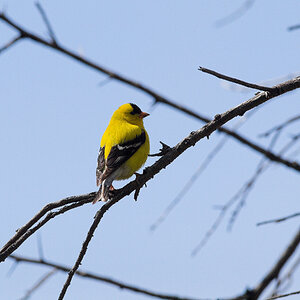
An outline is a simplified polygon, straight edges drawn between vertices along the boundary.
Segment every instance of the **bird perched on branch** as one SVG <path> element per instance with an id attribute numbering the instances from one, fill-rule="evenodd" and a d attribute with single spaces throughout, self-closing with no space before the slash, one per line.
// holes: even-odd
<path id="1" fill-rule="evenodd" d="M 141 110 L 137 105 L 130 103 L 120 106 L 114 113 L 109 124 L 102 137 L 98 158 L 98 163 L 96 171 L 96 184 L 100 187 L 93 201 L 93 204 L 100 200 L 106 202 L 109 198 L 110 191 L 114 190 L 112 183 L 115 180 L 122 180 L 131 177 L 134 173 L 140 169 L 145 162 L 149 153 L 150 145 L 148 135 L 144 127 L 143 119 L 150 114 L 141 111 Z"/>

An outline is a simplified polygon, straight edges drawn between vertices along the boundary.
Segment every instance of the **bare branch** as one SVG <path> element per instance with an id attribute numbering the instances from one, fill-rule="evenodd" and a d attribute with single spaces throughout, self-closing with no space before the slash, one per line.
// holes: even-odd
<path id="1" fill-rule="evenodd" d="M 236 218 L 242 207 L 243 207 L 251 189 L 253 189 L 254 185 L 263 172 L 265 172 L 271 164 L 271 161 L 266 161 L 266 159 L 262 158 L 261 162 L 260 162 L 254 175 L 244 186 L 244 189 L 241 194 L 236 196 L 241 199 L 240 200 L 236 208 L 233 212 L 231 218 L 229 222 L 228 227 L 229 231 L 231 229 Z M 299 134 L 292 137 L 291 141 L 288 142 L 281 150 L 279 154 L 282 155 L 287 151 L 296 143 L 299 138 L 300 140 L 300 134 Z M 277 141 L 281 131 L 277 131 L 272 140 L 271 139 L 270 148 L 272 149 L 273 147 Z"/>
<path id="2" fill-rule="evenodd" d="M 289 288 L 288 287 L 287 285 L 292 282 L 291 281 L 292 277 L 298 267 L 300 263 L 300 255 L 297 260 L 296 260 L 288 271 L 282 276 L 276 280 L 276 285 L 274 291 L 271 296 L 271 297 L 276 296 L 280 293 L 279 290 L 280 287 L 282 291 L 283 290 L 282 287 L 284 283 L 286 284 L 285 289 Z"/>
<path id="3" fill-rule="evenodd" d="M 300 120 L 300 115 L 297 115 L 278 125 L 259 135 L 261 137 L 267 137 L 271 134 L 275 132 L 281 131 L 283 129 L 294 122 Z"/>
<path id="4" fill-rule="evenodd" d="M 21 35 L 18 35 L 18 36 L 14 38 L 5 45 L 0 48 L 0 54 L 6 50 L 7 50 L 12 46 L 22 39 L 23 38 L 25 38 Z"/>
<path id="5" fill-rule="evenodd" d="M 296 24 L 298 25 L 294 25 L 287 28 L 288 31 L 292 31 L 295 30 L 300 29 L 300 24 Z"/>
<path id="6" fill-rule="evenodd" d="M 73 208 L 78 207 L 86 203 L 92 202 L 95 196 L 95 193 L 86 194 L 82 195 L 69 197 L 59 201 L 47 204 L 44 208 L 23 226 L 17 230 L 16 234 L 4 245 L 0 251 L 0 262 L 4 261 L 8 256 L 12 253 L 30 236 L 47 222 L 54 217 L 67 211 Z M 41 221 L 34 227 L 31 227 L 40 220 L 48 211 L 50 213 Z M 61 206 L 65 206 L 62 209 L 56 212 L 52 212 L 50 211 Z"/>
<path id="7" fill-rule="evenodd" d="M 282 254 L 278 261 L 277 262 L 257 286 L 257 287 L 252 290 L 254 297 L 253 299 L 257 299 L 269 284 L 276 278 L 277 278 L 281 270 L 290 257 L 291 257 L 297 248 L 300 242 L 300 230 L 299 228 L 295 236 L 291 242 Z"/>
<path id="8" fill-rule="evenodd" d="M 0 15 L 0 20 L 12 27 L 26 38 L 64 54 L 69 57 L 95 70 L 108 75 L 112 79 L 119 81 L 143 92 L 152 97 L 156 103 L 162 103 L 178 110 L 203 122 L 207 123 L 212 120 L 180 104 L 174 102 L 164 97 L 153 90 L 140 83 L 125 77 L 119 74 L 101 66 L 92 61 L 85 58 L 66 48 L 48 41 L 37 35 L 26 30 L 9 18 L 2 12 Z M 246 138 L 224 127 L 221 127 L 217 129 L 237 140 L 241 143 L 264 155 L 269 159 L 285 165 L 300 172 L 300 168 L 295 167 L 294 163 L 283 159 L 270 152 Z"/>
<path id="9" fill-rule="evenodd" d="M 266 86 L 273 86 L 279 84 L 279 83 L 284 81 L 289 80 L 300 75 L 300 72 L 292 72 L 283 76 L 274 78 L 268 80 L 264 80 L 259 83 L 259 85 Z M 249 89 L 249 88 L 242 86 L 226 81 L 221 81 L 221 85 L 224 89 L 231 90 L 231 91 L 243 93 L 251 91 Z"/>
<path id="10" fill-rule="evenodd" d="M 245 293 L 232 299 L 233 300 L 239 300 L 243 299 L 248 300 L 257 300 L 265 289 L 266 289 L 273 280 L 277 278 L 280 272 L 285 265 L 289 258 L 293 255 L 300 243 L 300 227 L 292 240 L 282 254 L 276 263 L 255 288 L 251 289 L 247 289 Z M 273 298 L 264 299 L 266 300 L 277 299 L 273 297 Z"/>
<path id="11" fill-rule="evenodd" d="M 55 35 L 54 30 L 53 30 L 49 20 L 42 6 L 39 2 L 36 2 L 35 4 L 45 24 L 47 28 L 48 32 L 53 44 L 56 45 L 57 45 L 57 40 Z"/>
<path id="12" fill-rule="evenodd" d="M 240 7 L 229 15 L 217 21 L 216 24 L 217 27 L 221 27 L 228 24 L 233 22 L 242 16 L 251 8 L 254 3 L 254 0 L 245 0 L 241 7 Z"/>
<path id="13" fill-rule="evenodd" d="M 224 206 L 221 210 L 218 216 L 212 225 L 206 233 L 205 235 L 197 246 L 192 250 L 191 255 L 191 256 L 195 256 L 206 244 L 207 242 L 217 229 L 225 215 L 226 212 L 229 206 Z"/>
<path id="14" fill-rule="evenodd" d="M 256 225 L 259 226 L 272 223 L 279 223 L 290 219 L 296 217 L 300 216 L 300 212 L 296 213 L 283 217 L 275 219 L 265 221 L 257 223 Z"/>
<path id="15" fill-rule="evenodd" d="M 263 91 L 272 92 L 274 88 L 270 87 L 267 87 L 259 85 L 246 82 L 236 78 L 231 77 L 206 68 L 204 68 L 200 66 L 198 70 L 202 71 L 202 72 L 210 74 L 224 80 L 235 83 L 240 85 L 259 90 Z"/>
<path id="16" fill-rule="evenodd" d="M 81 277 L 95 280 L 110 284 L 114 286 L 134 292 L 157 298 L 162 299 L 193 300 L 195 298 L 182 297 L 173 295 L 163 294 L 152 291 L 122 282 L 114 279 L 89 272 L 80 270 L 76 270 L 75 274 Z M 39 260 L 16 255 L 12 255 L 8 257 L 17 262 L 24 262 L 34 264 L 41 265 L 54 268 L 57 270 L 68 273 L 70 270 L 70 268 L 66 266 L 55 263 L 50 262 L 46 260 Z M 200 300 L 202 299 L 197 299 Z"/>
<path id="17" fill-rule="evenodd" d="M 166 154 L 171 148 L 166 144 L 160 141 L 160 143 L 162 146 L 162 147 L 159 151 L 158 153 L 152 154 L 147 155 L 150 157 L 162 156 Z"/>
<path id="18" fill-rule="evenodd" d="M 274 97 L 278 96 L 278 92 L 283 93 L 291 90 L 291 85 L 294 89 L 300 87 L 300 77 L 282 84 L 274 89 L 273 94 L 264 92 L 259 93 L 254 97 L 249 100 L 226 112 L 221 115 L 217 115 L 214 120 L 204 126 L 198 130 L 190 133 L 191 134 L 170 150 L 150 167 L 146 168 L 140 176 L 138 180 L 132 181 L 123 188 L 117 191 L 116 195 L 110 201 L 103 205 L 98 212 L 83 244 L 82 248 L 75 264 L 71 270 L 60 294 L 59 300 L 63 299 L 74 274 L 80 265 L 87 250 L 87 247 L 98 225 L 104 214 L 111 206 L 115 204 L 125 196 L 136 190 L 141 188 L 146 182 L 152 178 L 164 168 L 165 168 L 186 150 L 196 144 L 200 140 L 205 137 L 207 137 L 218 128 L 230 120 L 239 115 L 244 115 L 247 111 L 252 109 L 257 106 L 262 104 Z"/>
<path id="19" fill-rule="evenodd" d="M 271 163 L 270 161 L 266 161 L 266 159 L 262 158 L 257 167 L 255 172 L 251 177 L 238 191 L 225 205 L 221 207 L 220 213 L 212 225 L 208 230 L 205 235 L 200 242 L 192 251 L 191 255 L 193 256 L 197 254 L 206 244 L 210 237 L 214 234 L 224 217 L 229 208 L 238 200 L 240 200 L 232 214 L 230 220 L 228 224 L 228 229 L 231 229 L 235 220 L 237 216 L 244 204 L 251 190 L 261 174 L 267 170 Z M 283 147 L 280 153 L 281 154 L 290 149 L 291 146 L 300 138 L 300 134 L 295 137 Z M 276 142 L 280 133 L 278 131 L 271 141 L 269 147 L 272 148 Z"/>
<path id="20" fill-rule="evenodd" d="M 195 171 L 176 196 L 167 206 L 156 220 L 150 227 L 150 230 L 153 231 L 157 229 L 179 203 L 191 188 L 198 178 L 203 172 L 217 153 L 221 150 L 223 146 L 226 142 L 227 141 L 227 137 L 223 137 L 223 138 L 217 145 L 209 154 L 203 162 L 196 171 Z"/>
<path id="21" fill-rule="evenodd" d="M 26 294 L 19 300 L 28 300 L 33 293 L 43 284 L 53 275 L 57 272 L 57 269 L 55 268 L 48 272 L 39 279 L 38 282 L 35 283 L 32 288 L 27 291 Z"/>
<path id="22" fill-rule="evenodd" d="M 220 115 L 216 115 L 215 119 L 204 126 L 195 132 L 191 132 L 189 136 L 172 148 L 156 162 L 152 166 L 147 168 L 143 171 L 143 175 L 139 177 L 138 181 L 134 180 L 118 191 L 117 195 L 112 199 L 117 202 L 122 198 L 128 195 L 132 192 L 140 188 L 164 168 L 165 168 L 186 150 L 203 138 L 208 136 L 229 121 L 238 116 L 243 115 L 248 111 L 264 103 L 277 96 L 298 88 L 300 87 L 300 77 L 296 78 L 285 82 L 275 87 L 274 92 L 270 93 L 262 92 L 257 94 L 252 98 Z M 55 208 L 71 203 L 82 201 L 86 203 L 92 201 L 96 193 L 89 193 L 91 194 L 70 197 L 47 205 L 35 216 L 26 224 L 21 228 L 18 231 L 10 241 L 6 243 L 0 252 L 0 262 L 4 261 L 6 257 L 12 253 L 20 244 L 19 239 L 23 240 L 23 235 L 27 234 L 31 234 L 29 229 L 42 217 L 49 211 Z M 300 171 L 300 165 L 294 162 L 292 164 L 294 168 Z M 36 227 L 41 226 L 42 220 Z"/>
<path id="23" fill-rule="evenodd" d="M 298 291 L 286 294 L 280 295 L 265 299 L 266 300 L 272 300 L 281 298 L 288 297 L 294 295 L 300 294 L 300 290 Z"/>
<path id="24" fill-rule="evenodd" d="M 37 237 L 37 246 L 40 259 L 43 259 L 44 257 L 44 252 L 42 243 L 42 239 L 40 234 L 38 234 Z"/>
<path id="25" fill-rule="evenodd" d="M 68 276 L 66 281 L 60 293 L 58 300 L 62 300 L 64 297 L 73 277 L 75 273 L 78 269 L 81 264 L 84 257 L 86 253 L 89 243 L 91 240 L 97 227 L 103 216 L 106 211 L 114 204 L 113 201 L 109 201 L 100 208 L 96 214 L 93 222 L 88 232 L 85 240 L 83 243 L 81 250 L 77 259 L 74 265 L 70 271 L 68 272 Z"/>
<path id="26" fill-rule="evenodd" d="M 176 196 L 163 211 L 157 219 L 150 227 L 152 231 L 156 230 L 160 225 L 180 202 L 190 189 L 199 177 L 204 171 L 213 159 L 226 143 L 228 140 L 228 136 L 224 136 L 220 142 L 213 149 L 207 156 L 206 158 L 196 171 L 192 175 L 183 187 Z M 245 122 L 245 118 L 243 118 L 235 125 L 233 129 L 236 130 Z M 252 111 L 248 112 L 247 116 L 250 117 L 258 110 L 254 108 Z"/>
<path id="27" fill-rule="evenodd" d="M 103 80 L 98 83 L 98 87 L 102 87 L 109 83 L 112 79 L 110 76 L 107 76 L 107 77 L 103 79 Z"/>

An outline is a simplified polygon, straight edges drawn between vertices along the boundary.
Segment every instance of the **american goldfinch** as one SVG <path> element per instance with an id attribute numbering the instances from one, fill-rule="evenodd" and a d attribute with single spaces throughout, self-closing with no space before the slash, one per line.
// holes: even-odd
<path id="1" fill-rule="evenodd" d="M 98 163 L 96 171 L 96 184 L 100 187 L 93 201 L 93 204 L 100 200 L 106 202 L 109 198 L 109 192 L 114 190 L 112 183 L 115 180 L 122 180 L 131 177 L 136 171 L 140 169 L 145 162 L 149 153 L 150 145 L 149 138 L 143 123 L 143 118 L 150 114 L 143 112 L 136 104 L 128 103 L 119 107 L 113 114 L 109 124 L 102 137 L 98 158 Z"/>

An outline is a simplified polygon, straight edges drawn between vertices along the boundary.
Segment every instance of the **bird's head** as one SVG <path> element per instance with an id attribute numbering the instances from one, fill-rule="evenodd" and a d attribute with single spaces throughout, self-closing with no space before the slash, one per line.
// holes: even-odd
<path id="1" fill-rule="evenodd" d="M 145 112 L 142 112 L 140 108 L 136 105 L 132 103 L 128 103 L 119 107 L 115 112 L 113 116 L 116 118 L 120 119 L 124 119 L 128 122 L 135 125 L 142 126 L 143 126 L 143 118 L 147 117 L 149 114 Z"/>

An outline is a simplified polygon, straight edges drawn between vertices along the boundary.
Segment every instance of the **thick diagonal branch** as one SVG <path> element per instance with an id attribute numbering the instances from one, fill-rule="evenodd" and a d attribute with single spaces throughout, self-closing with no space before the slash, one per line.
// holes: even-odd
<path id="1" fill-rule="evenodd" d="M 118 192 L 111 202 L 109 202 L 103 206 L 110 205 L 109 207 L 134 191 L 141 188 L 144 184 L 152 178 L 164 168 L 165 168 L 186 150 L 204 137 L 208 137 L 211 133 L 215 131 L 227 122 L 236 117 L 241 115 L 255 107 L 275 97 L 300 87 L 300 77 L 295 78 L 285 82 L 276 86 L 273 93 L 266 92 L 262 92 L 256 95 L 252 98 L 236 107 L 220 115 L 217 115 L 214 120 L 210 122 L 197 131 L 193 132 L 187 137 L 171 149 L 150 167 L 146 168 L 138 180 L 134 180 L 118 191 Z M 9 255 L 20 246 L 15 244 L 37 221 L 52 209 L 76 202 L 83 201 L 90 202 L 95 193 L 90 194 L 70 197 L 47 205 L 35 216 L 22 227 L 17 232 L 3 247 L 0 252 L 0 262 L 4 261 L 8 255 Z M 289 162 L 295 170 L 300 171 L 300 165 L 295 162 L 293 163 Z M 9 252 L 8 247 L 13 247 Z"/>
<path id="2" fill-rule="evenodd" d="M 82 261 L 87 250 L 87 248 L 99 223 L 107 210 L 127 195 L 128 195 L 135 190 L 139 189 L 148 181 L 152 178 L 164 168 L 165 168 L 170 164 L 185 151 L 189 148 L 193 146 L 203 138 L 208 137 L 221 126 L 237 116 L 241 116 L 246 112 L 254 108 L 279 95 L 300 87 L 300 77 L 296 78 L 274 87 L 273 92 L 261 92 L 251 99 L 224 113 L 216 116 L 214 120 L 210 122 L 195 132 L 191 132 L 189 136 L 172 148 L 162 157 L 151 166 L 145 169 L 142 175 L 139 176 L 138 180 L 133 181 L 117 192 L 113 199 L 103 205 L 97 213 L 83 244 L 79 255 L 73 267 L 70 271 L 67 279 L 60 293 L 59 300 L 63 299 L 74 275 Z"/>
<path id="3" fill-rule="evenodd" d="M 182 105 L 170 100 L 156 92 L 152 89 L 138 82 L 121 75 L 79 55 L 67 48 L 47 40 L 42 37 L 27 30 L 19 25 L 11 19 L 7 17 L 4 13 L 0 13 L 0 19 L 20 33 L 24 37 L 64 54 L 85 65 L 97 71 L 107 75 L 112 79 L 119 81 L 143 92 L 150 96 L 158 103 L 162 103 L 178 110 L 203 122 L 207 123 L 212 120 Z M 243 144 L 249 147 L 253 150 L 264 155 L 271 160 L 283 164 L 288 167 L 298 171 L 300 170 L 295 167 L 294 163 L 284 159 L 267 150 L 239 134 L 225 127 L 219 127 L 217 130 L 228 135 Z"/>

